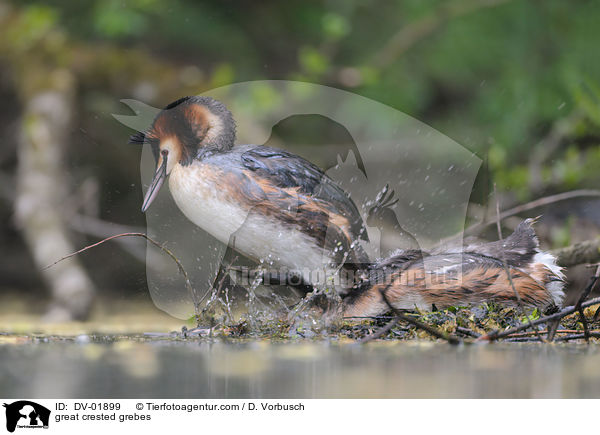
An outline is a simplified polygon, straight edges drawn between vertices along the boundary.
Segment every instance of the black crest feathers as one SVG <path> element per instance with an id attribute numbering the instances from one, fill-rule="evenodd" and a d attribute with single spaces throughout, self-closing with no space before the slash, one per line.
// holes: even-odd
<path id="1" fill-rule="evenodd" d="M 173 102 L 172 102 L 166 106 L 165 106 L 163 110 L 169 110 L 180 105 L 181 104 L 191 99 L 193 97 L 187 96 L 185 96 Z"/>
<path id="2" fill-rule="evenodd" d="M 146 139 L 146 136 L 145 132 L 138 132 L 131 136 L 130 137 L 128 143 L 133 144 L 143 145 Z M 189 100 L 191 97 L 187 96 L 179 99 L 167 105 L 163 110 L 169 110 L 176 107 L 185 102 Z"/>
<path id="3" fill-rule="evenodd" d="M 136 144 L 143 145 L 145 140 L 145 133 L 143 132 L 138 132 L 131 136 L 130 137 L 128 143 L 131 144 Z"/>

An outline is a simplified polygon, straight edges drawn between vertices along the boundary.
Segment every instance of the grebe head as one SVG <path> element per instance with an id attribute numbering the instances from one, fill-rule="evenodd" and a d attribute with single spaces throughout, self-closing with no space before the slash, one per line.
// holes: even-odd
<path id="1" fill-rule="evenodd" d="M 201 96 L 191 96 L 182 98 L 166 106 L 156 117 L 147 131 L 139 132 L 131 137 L 129 142 L 139 144 L 150 143 L 156 162 L 156 171 L 151 184 L 146 193 L 142 208 L 142 213 L 146 211 L 157 195 L 162 185 L 176 164 L 184 166 L 191 164 L 195 158 L 207 151 L 219 152 L 228 150 L 233 147 L 235 139 L 235 125 L 232 115 L 222 103 L 209 97 Z"/>

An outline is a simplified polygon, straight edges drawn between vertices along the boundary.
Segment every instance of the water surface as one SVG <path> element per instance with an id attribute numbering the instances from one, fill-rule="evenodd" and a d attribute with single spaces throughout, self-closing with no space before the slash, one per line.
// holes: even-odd
<path id="1" fill-rule="evenodd" d="M 227 342 L 204 339 L 152 339 L 141 336 L 85 336 L 74 338 L 0 336 L 0 396 L 24 398 L 336 398 L 600 398 L 600 352 L 598 346 L 579 344 L 500 344 L 453 347 L 443 343 L 419 342 L 375 342 L 360 346 L 352 343 L 304 342 Z"/>

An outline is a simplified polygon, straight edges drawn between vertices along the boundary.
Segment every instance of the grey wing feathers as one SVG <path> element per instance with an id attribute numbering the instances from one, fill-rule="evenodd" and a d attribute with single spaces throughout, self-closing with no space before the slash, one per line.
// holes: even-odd
<path id="1" fill-rule="evenodd" d="M 300 157 L 286 151 L 263 146 L 258 146 L 245 152 L 241 156 L 242 163 L 247 168 L 258 173 L 263 177 L 268 178 L 277 186 L 283 188 L 297 187 L 300 193 L 306 194 L 320 201 L 325 207 L 329 207 L 333 213 L 341 213 L 350 220 L 352 232 L 356 238 L 368 240 L 368 236 L 361 216 L 356 206 L 347 193 L 315 165 Z"/>

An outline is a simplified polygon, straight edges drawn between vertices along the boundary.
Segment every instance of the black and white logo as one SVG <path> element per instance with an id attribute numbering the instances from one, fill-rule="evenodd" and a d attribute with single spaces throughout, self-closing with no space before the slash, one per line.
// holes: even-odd
<path id="1" fill-rule="evenodd" d="M 51 411 L 43 406 L 31 401 L 22 400 L 8 404 L 4 404 L 6 416 L 6 428 L 10 433 L 14 432 L 16 428 L 23 429 L 32 429 L 41 428 L 48 429 L 49 421 Z"/>

